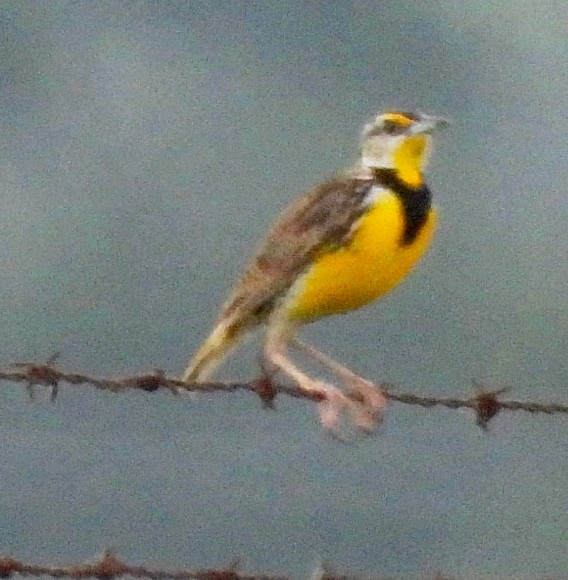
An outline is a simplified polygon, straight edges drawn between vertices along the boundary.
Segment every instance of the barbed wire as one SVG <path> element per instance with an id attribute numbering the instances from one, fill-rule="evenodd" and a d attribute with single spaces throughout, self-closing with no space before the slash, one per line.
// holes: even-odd
<path id="1" fill-rule="evenodd" d="M 22 562 L 13 558 L 0 556 L 0 578 L 9 578 L 15 575 L 30 576 L 49 576 L 53 578 L 64 578 L 81 580 L 88 578 L 96 578 L 100 580 L 110 580 L 126 576 L 147 580 L 288 580 L 289 577 L 280 575 L 257 574 L 245 573 L 238 570 L 240 563 L 238 559 L 223 568 L 209 569 L 187 569 L 172 571 L 151 568 L 144 566 L 132 566 L 119 559 L 112 551 L 106 551 L 101 558 L 94 562 L 67 567 L 61 566 L 36 565 Z M 357 580 L 357 576 L 332 573 L 327 566 L 321 565 L 310 575 L 310 580 Z M 453 580 L 448 576 L 443 576 L 439 573 L 432 576 L 424 577 L 430 580 Z M 387 576 L 374 576 L 375 580 L 387 580 Z"/>
<path id="2" fill-rule="evenodd" d="M 235 392 L 241 390 L 249 391 L 259 396 L 264 406 L 272 407 L 276 396 L 280 394 L 292 397 L 320 402 L 325 396 L 320 393 L 308 391 L 292 385 L 278 383 L 267 377 L 248 382 L 222 382 L 188 383 L 169 377 L 162 370 L 156 370 L 151 373 L 117 378 L 101 378 L 78 373 L 64 372 L 54 366 L 58 356 L 57 352 L 44 363 L 30 362 L 17 362 L 7 365 L 7 370 L 0 369 L 0 382 L 25 383 L 29 394 L 33 399 L 35 386 L 42 386 L 50 388 L 52 402 L 57 398 L 61 382 L 73 386 L 89 385 L 98 389 L 116 392 L 131 390 L 140 390 L 152 392 L 164 389 L 177 396 L 180 392 Z M 552 402 L 545 403 L 532 401 L 500 400 L 505 392 L 510 391 L 510 387 L 490 390 L 480 383 L 474 380 L 472 396 L 466 398 L 452 397 L 424 396 L 401 391 L 391 384 L 383 383 L 379 385 L 386 399 L 403 404 L 417 406 L 427 409 L 435 407 L 443 407 L 454 410 L 464 408 L 471 409 L 475 414 L 477 426 L 486 429 L 490 420 L 502 411 L 522 411 L 534 414 L 559 414 L 568 415 L 568 404 Z"/>
<path id="3" fill-rule="evenodd" d="M 107 551 L 97 562 L 65 567 L 28 564 L 8 557 L 0 557 L 0 578 L 8 578 L 15 574 L 27 576 L 41 576 L 46 575 L 55 578 L 67 578 L 74 579 L 97 578 L 101 580 L 109 580 L 125 576 L 153 580 L 286 580 L 285 576 L 252 575 L 237 571 L 238 562 L 232 563 L 226 568 L 167 571 L 167 570 L 154 569 L 144 566 L 133 566 L 121 561 L 112 551 Z"/>

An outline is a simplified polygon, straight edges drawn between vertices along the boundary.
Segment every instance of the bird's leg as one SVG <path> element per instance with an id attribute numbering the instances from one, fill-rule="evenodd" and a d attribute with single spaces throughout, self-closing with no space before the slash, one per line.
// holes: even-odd
<path id="1" fill-rule="evenodd" d="M 321 421 L 325 428 L 336 431 L 342 410 L 349 410 L 352 416 L 353 412 L 349 409 L 356 404 L 339 389 L 332 385 L 313 379 L 299 369 L 287 355 L 287 347 L 290 342 L 295 328 L 289 325 L 275 323 L 268 326 L 264 348 L 264 354 L 267 361 L 294 381 L 298 388 L 311 395 L 316 395 L 318 399 L 318 408 Z M 366 428 L 366 425 L 358 425 L 362 428 Z"/>
<path id="2" fill-rule="evenodd" d="M 357 412 L 367 414 L 367 419 L 370 429 L 377 425 L 385 408 L 387 400 L 381 389 L 371 382 L 361 377 L 349 369 L 313 347 L 303 342 L 296 338 L 292 338 L 292 344 L 321 365 L 333 373 L 341 380 L 348 390 L 350 394 L 360 400 L 361 404 Z M 364 422 L 364 418 L 360 417 L 357 422 Z"/>

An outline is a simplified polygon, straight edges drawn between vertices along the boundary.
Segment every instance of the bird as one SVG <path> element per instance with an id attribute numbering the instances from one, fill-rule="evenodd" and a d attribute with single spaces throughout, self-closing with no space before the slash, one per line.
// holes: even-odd
<path id="1" fill-rule="evenodd" d="M 301 327 L 324 317 L 358 309 L 385 295 L 409 274 L 430 245 L 437 225 L 437 211 L 432 202 L 432 194 L 425 182 L 424 172 L 430 157 L 433 132 L 449 123 L 444 118 L 419 112 L 389 111 L 375 115 L 362 129 L 359 156 L 351 167 L 308 190 L 282 212 L 271 227 L 223 305 L 211 332 L 192 358 L 181 380 L 187 383 L 205 383 L 225 357 L 245 335 L 258 327 L 264 327 L 263 368 L 285 376 L 298 388 L 318 402 L 321 421 L 326 428 L 334 429 L 345 410 L 361 429 L 372 430 L 380 421 L 387 398 L 380 388 L 330 357 L 298 339 L 297 334 Z M 298 366 L 289 355 L 290 347 L 298 349 L 337 377 L 344 388 L 313 378 Z"/>

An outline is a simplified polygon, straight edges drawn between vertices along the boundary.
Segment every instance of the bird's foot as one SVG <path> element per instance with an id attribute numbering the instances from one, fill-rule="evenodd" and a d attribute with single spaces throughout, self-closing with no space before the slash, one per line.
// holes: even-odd
<path id="1" fill-rule="evenodd" d="M 374 431 L 382 420 L 387 403 L 387 398 L 382 390 L 376 385 L 370 381 L 356 375 L 352 375 L 345 383 L 348 397 L 353 401 L 352 416 L 357 425 L 362 429 L 366 431 Z"/>
<path id="2" fill-rule="evenodd" d="M 373 432 L 381 421 L 384 408 L 386 404 L 386 397 L 377 387 L 368 381 L 357 377 L 357 381 L 351 380 L 347 385 L 348 391 L 344 392 L 336 387 L 320 381 L 314 382 L 313 389 L 322 395 L 322 399 L 318 404 L 318 410 L 322 426 L 331 431 L 337 433 L 340 425 L 343 413 L 347 414 L 356 427 L 366 432 Z"/>

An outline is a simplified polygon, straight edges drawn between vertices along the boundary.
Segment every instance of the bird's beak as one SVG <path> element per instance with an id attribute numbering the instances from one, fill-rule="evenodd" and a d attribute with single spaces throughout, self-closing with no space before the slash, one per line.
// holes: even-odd
<path id="1" fill-rule="evenodd" d="M 409 132 L 414 135 L 425 133 L 430 133 L 437 129 L 445 127 L 451 123 L 446 119 L 441 117 L 433 116 L 421 113 L 420 115 L 420 119 L 411 126 Z"/>

